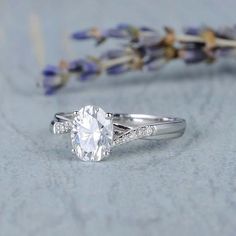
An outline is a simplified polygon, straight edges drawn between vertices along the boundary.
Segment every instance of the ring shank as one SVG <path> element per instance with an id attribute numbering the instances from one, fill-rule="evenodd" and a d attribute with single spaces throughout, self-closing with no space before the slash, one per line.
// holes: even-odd
<path id="1" fill-rule="evenodd" d="M 118 122 L 122 124 L 122 123 L 126 125 L 126 126 L 135 127 L 146 125 L 159 124 L 172 124 L 185 123 L 185 120 L 180 118 L 161 117 L 151 116 L 153 115 L 134 114 L 113 114 L 113 121 L 114 123 Z"/>
<path id="2" fill-rule="evenodd" d="M 126 142 L 139 138 L 152 139 L 159 139 L 157 140 L 176 138 L 182 136 L 184 132 L 186 127 L 186 123 L 184 119 L 179 118 L 163 117 L 158 117 L 149 115 L 135 114 L 113 114 L 113 121 L 115 128 L 117 123 L 119 126 L 124 127 L 129 130 L 120 135 L 122 136 L 126 136 Z M 119 137 L 114 137 L 114 141 L 121 137 L 117 135 Z M 134 135 L 134 131 L 136 132 Z M 123 139 L 125 138 L 120 138 Z"/>
<path id="3" fill-rule="evenodd" d="M 184 119 L 179 118 L 163 117 L 159 117 L 150 115 L 136 114 L 111 114 L 111 118 L 113 122 L 113 134 L 114 145 L 122 144 L 137 139 L 154 139 L 154 138 L 159 140 L 164 139 L 176 138 L 182 136 L 184 132 L 186 127 L 186 123 Z M 72 126 L 72 121 L 76 116 L 76 112 L 72 112 L 70 113 L 59 113 L 55 114 L 55 118 L 51 123 L 51 131 L 55 134 L 59 134 L 70 133 Z"/>

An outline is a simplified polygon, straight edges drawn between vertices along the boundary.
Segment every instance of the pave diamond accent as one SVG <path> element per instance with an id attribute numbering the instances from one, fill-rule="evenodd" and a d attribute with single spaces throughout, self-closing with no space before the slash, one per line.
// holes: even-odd
<path id="1" fill-rule="evenodd" d="M 68 121 L 64 121 L 66 122 L 57 122 L 54 124 L 54 128 L 52 129 L 54 129 L 54 133 L 56 134 L 60 134 L 69 133 L 71 131 L 72 123 Z"/>
<path id="2" fill-rule="evenodd" d="M 114 139 L 113 145 L 118 145 L 132 141 L 137 139 L 144 138 L 150 136 L 156 135 L 157 131 L 157 126 L 153 125 L 147 125 L 149 126 L 140 127 L 131 130 L 120 136 L 115 140 Z"/>
<path id="3" fill-rule="evenodd" d="M 111 119 L 106 118 L 106 114 L 101 108 L 93 106 L 86 106 L 77 112 L 72 125 L 71 135 L 72 145 L 75 153 L 81 160 L 86 161 L 99 161 L 109 154 L 112 145 L 113 137 L 113 125 Z"/>

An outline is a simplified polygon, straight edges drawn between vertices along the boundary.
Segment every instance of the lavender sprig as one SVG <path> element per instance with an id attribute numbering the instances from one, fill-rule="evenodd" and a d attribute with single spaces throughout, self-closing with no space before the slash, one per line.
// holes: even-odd
<path id="1" fill-rule="evenodd" d="M 104 43 L 107 39 L 117 39 L 128 41 L 118 49 L 109 50 L 103 53 L 98 57 L 88 57 L 83 59 L 79 59 L 69 62 L 62 61 L 58 66 L 47 66 L 43 72 L 44 77 L 43 84 L 46 94 L 52 94 L 67 83 L 72 76 L 75 76 L 81 80 L 87 80 L 98 76 L 103 73 L 110 75 L 115 75 L 124 73 L 129 71 L 144 70 L 154 71 L 159 69 L 163 65 L 176 59 L 181 59 L 187 64 L 193 64 L 202 62 L 211 63 L 220 58 L 235 55 L 236 43 L 236 26 L 215 30 L 208 27 L 192 27 L 184 29 L 183 34 L 176 34 L 173 29 L 166 27 L 164 36 L 153 29 L 146 27 L 136 27 L 126 24 L 121 24 L 114 28 L 106 30 L 101 30 L 97 28 L 93 28 L 77 32 L 72 35 L 73 39 L 77 40 L 94 39 L 97 45 Z"/>

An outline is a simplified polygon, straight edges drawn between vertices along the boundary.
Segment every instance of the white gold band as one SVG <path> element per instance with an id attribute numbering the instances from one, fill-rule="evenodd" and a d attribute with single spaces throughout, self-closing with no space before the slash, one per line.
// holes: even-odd
<path id="1" fill-rule="evenodd" d="M 180 118 L 158 117 L 149 115 L 135 114 L 117 114 L 107 113 L 107 118 L 112 119 L 113 125 L 113 146 L 118 145 L 132 141 L 141 138 L 167 139 L 176 138 L 182 136 L 185 130 L 186 124 L 185 120 Z M 77 113 L 76 111 L 71 113 L 59 113 L 55 114 L 55 119 L 51 123 L 51 130 L 53 134 L 63 134 L 70 133 L 72 128 L 72 124 L 73 120 Z"/>

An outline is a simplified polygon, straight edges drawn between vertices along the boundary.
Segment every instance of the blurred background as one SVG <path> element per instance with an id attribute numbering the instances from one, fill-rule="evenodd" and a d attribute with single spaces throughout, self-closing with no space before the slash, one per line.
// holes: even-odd
<path id="1" fill-rule="evenodd" d="M 206 24 L 213 27 L 230 26 L 235 24 L 235 9 L 236 5 L 234 1 L 193 0 L 171 1 L 154 0 L 138 1 L 130 0 L 110 1 L 106 0 L 32 1 L 0 0 L 0 148 L 0 235 L 152 235 L 234 235 L 236 231 L 236 153 L 235 96 L 236 92 L 235 67 L 235 60 L 221 60 L 211 65 L 203 64 L 187 66 L 181 61 L 171 63 L 159 71 L 154 73 L 140 72 L 129 73 L 115 77 L 103 75 L 94 81 L 79 82 L 75 80 L 52 96 L 45 96 L 41 84 L 41 72 L 46 64 L 57 64 L 60 59 L 70 60 L 89 55 L 97 55 L 108 48 L 112 48 L 118 42 L 110 41 L 105 45 L 98 48 L 94 48 L 94 42 L 76 42 L 69 39 L 72 32 L 93 26 L 108 28 L 124 22 L 139 26 L 147 26 L 160 30 L 166 25 L 180 31 L 184 27 Z M 100 163 L 85 163 L 71 158 L 69 137 L 53 137 L 47 129 L 55 112 L 74 110 L 88 104 L 101 106 L 106 111 L 113 112 L 142 113 L 183 117 L 187 120 L 187 129 L 183 138 L 167 142 L 151 142 L 139 141 L 115 148 L 109 159 Z"/>

